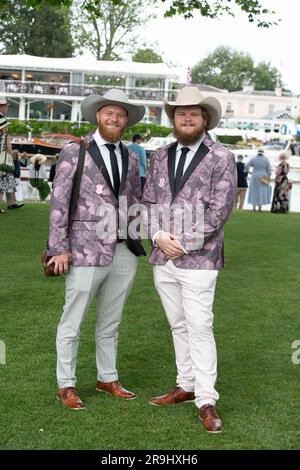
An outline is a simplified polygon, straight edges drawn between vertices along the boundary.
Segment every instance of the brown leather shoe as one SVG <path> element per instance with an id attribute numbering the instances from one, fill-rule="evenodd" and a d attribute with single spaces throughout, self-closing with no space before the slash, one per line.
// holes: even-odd
<path id="1" fill-rule="evenodd" d="M 85 406 L 79 396 L 76 388 L 74 387 L 66 387 L 64 388 L 60 388 L 57 393 L 57 398 L 61 401 L 63 405 L 71 409 L 75 409 L 76 410 L 85 408 Z"/>
<path id="2" fill-rule="evenodd" d="M 149 402 L 150 404 L 155 405 L 169 405 L 181 403 L 194 401 L 195 397 L 193 392 L 188 392 L 184 391 L 181 387 L 176 387 L 176 388 L 172 390 L 172 391 L 165 395 L 157 397 L 153 397 Z"/>
<path id="3" fill-rule="evenodd" d="M 207 432 L 214 433 L 220 433 L 222 430 L 222 422 L 218 415 L 216 411 L 216 407 L 215 406 L 210 404 L 205 404 L 207 405 L 203 405 L 200 409 L 199 418 L 203 422 L 204 428 L 205 428 Z"/>
<path id="4" fill-rule="evenodd" d="M 115 381 L 106 383 L 98 381 L 97 380 L 96 387 L 96 391 L 100 391 L 99 392 L 103 391 L 112 395 L 112 396 L 127 399 L 134 399 L 136 396 L 136 394 L 123 388 L 119 381 Z"/>

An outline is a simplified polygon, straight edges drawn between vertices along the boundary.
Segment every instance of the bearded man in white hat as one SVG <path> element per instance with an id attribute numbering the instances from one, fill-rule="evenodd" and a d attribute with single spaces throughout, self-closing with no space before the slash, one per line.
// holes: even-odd
<path id="1" fill-rule="evenodd" d="M 190 401 L 194 401 L 199 410 L 199 417 L 203 422 L 206 431 L 214 433 L 222 431 L 222 423 L 215 406 L 219 396 L 215 388 L 217 373 L 217 356 L 213 330 L 213 315 L 212 308 L 218 271 L 224 266 L 223 253 L 224 236 L 223 228 L 233 208 L 236 188 L 236 171 L 234 155 L 218 143 L 214 142 L 207 132 L 217 126 L 222 114 L 220 102 L 212 97 L 204 98 L 197 87 L 185 87 L 179 92 L 175 103 L 165 102 L 164 108 L 174 128 L 174 133 L 177 141 L 157 151 L 154 157 L 153 164 L 144 189 L 143 201 L 151 215 L 149 221 L 149 235 L 154 242 L 149 262 L 154 265 L 154 280 L 171 328 L 175 351 L 177 371 L 177 387 L 165 395 L 152 398 L 149 403 L 163 406 Z M 182 228 L 182 222 L 178 223 L 178 207 L 186 216 L 188 209 L 192 215 L 191 226 Z M 168 220 L 158 216 L 157 210 L 168 210 Z"/>
<path id="2" fill-rule="evenodd" d="M 48 265 L 54 264 L 54 273 L 66 273 L 66 291 L 65 304 L 57 333 L 57 366 L 58 398 L 67 408 L 79 410 L 85 407 L 76 388 L 76 364 L 81 324 L 87 314 L 92 299 L 96 297 L 96 355 L 97 375 L 96 390 L 106 392 L 113 396 L 125 399 L 134 399 L 136 394 L 123 388 L 119 381 L 116 366 L 118 331 L 125 302 L 130 292 L 137 266 L 137 256 L 145 253 L 138 239 L 127 238 L 127 233 L 121 236 L 116 221 L 119 217 L 118 208 L 121 195 L 126 197 L 128 206 L 139 203 L 141 192 L 139 172 L 139 158 L 134 154 L 130 154 L 121 139 L 124 130 L 127 126 L 137 123 L 144 116 L 145 108 L 130 103 L 125 93 L 117 89 L 112 89 L 102 96 L 92 95 L 83 100 L 81 107 L 83 118 L 97 126 L 96 132 L 87 137 L 84 163 L 76 207 L 71 222 L 69 218 L 70 202 L 79 153 L 79 145 L 75 143 L 67 144 L 62 151 L 58 160 L 51 201 L 49 248 L 47 253 L 51 258 Z"/>

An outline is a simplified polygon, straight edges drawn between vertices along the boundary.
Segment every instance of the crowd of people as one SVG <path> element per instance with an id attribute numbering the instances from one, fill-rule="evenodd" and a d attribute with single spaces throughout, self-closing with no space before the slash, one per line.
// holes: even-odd
<path id="1" fill-rule="evenodd" d="M 257 211 L 262 212 L 262 206 L 271 204 L 271 213 L 287 213 L 289 210 L 290 190 L 292 189 L 292 184 L 288 179 L 288 175 L 290 167 L 288 163 L 288 154 L 285 152 L 281 152 L 278 157 L 279 162 L 275 169 L 275 177 L 273 194 L 272 198 L 271 181 L 272 169 L 268 157 L 264 155 L 264 150 L 261 146 L 257 151 L 257 155 L 249 160 L 245 166 L 242 155 L 238 156 L 236 165 L 238 180 L 238 185 L 236 193 L 235 206 L 238 209 L 243 209 L 244 205 L 245 197 L 248 186 L 247 177 L 251 168 L 252 170 L 249 184 L 248 197 L 248 203 L 252 205 L 254 213 Z"/>

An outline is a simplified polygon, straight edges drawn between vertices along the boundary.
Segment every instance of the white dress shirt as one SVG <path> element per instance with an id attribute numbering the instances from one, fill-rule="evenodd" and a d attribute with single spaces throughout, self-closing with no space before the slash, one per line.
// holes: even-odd
<path id="1" fill-rule="evenodd" d="M 106 144 L 110 144 L 111 143 L 102 138 L 100 134 L 98 129 L 97 129 L 93 136 L 94 139 L 99 149 L 102 156 L 108 173 L 113 187 L 114 183 L 112 171 L 110 159 L 110 155 L 109 150 L 106 146 Z M 119 167 L 120 180 L 121 182 L 122 176 L 122 158 L 120 146 L 120 141 L 114 143 L 115 147 L 116 145 L 115 153 L 117 157 L 118 169 Z"/>
<path id="2" fill-rule="evenodd" d="M 181 153 L 181 149 L 184 147 L 188 147 L 190 150 L 187 152 L 183 172 L 183 176 L 199 147 L 203 141 L 205 136 L 205 133 L 203 133 L 199 140 L 195 143 L 191 145 L 185 146 L 180 143 L 178 143 L 176 151 L 175 166 L 175 171 L 174 178 L 176 174 L 177 166 L 178 166 Z"/>

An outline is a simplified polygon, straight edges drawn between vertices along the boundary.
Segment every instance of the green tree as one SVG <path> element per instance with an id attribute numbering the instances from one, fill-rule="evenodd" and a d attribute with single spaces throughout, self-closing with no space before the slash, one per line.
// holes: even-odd
<path id="1" fill-rule="evenodd" d="M 142 49 L 138 49 L 132 57 L 132 61 L 136 62 L 149 63 L 159 63 L 163 62 L 163 60 L 161 56 L 151 48 L 144 48 Z"/>
<path id="2" fill-rule="evenodd" d="M 192 79 L 193 83 L 202 83 L 231 91 L 233 91 L 241 89 L 244 83 L 251 81 L 253 74 L 254 66 L 252 58 L 247 54 L 237 52 L 227 47 L 221 46 L 214 51 L 196 65 L 192 70 Z"/>
<path id="3" fill-rule="evenodd" d="M 266 9 L 259 0 L 177 0 L 173 0 L 165 13 L 166 18 L 176 15 L 181 15 L 188 19 L 193 16 L 194 12 L 199 12 L 202 16 L 212 18 L 218 18 L 224 14 L 228 14 L 234 16 L 234 9 L 236 6 L 246 14 L 247 14 L 249 22 L 255 22 L 260 27 L 269 27 L 277 23 L 271 20 L 274 16 L 274 11 Z M 70 6 L 73 0 L 49 0 L 47 3 L 54 5 L 66 5 Z M 44 3 L 44 0 L 26 0 L 29 6 L 33 6 L 37 8 Z M 125 5 L 131 3 L 124 0 L 111 0 L 112 3 L 117 6 Z M 96 5 L 99 0 L 91 0 L 90 3 Z M 164 4 L 166 0 L 159 0 Z"/>
<path id="4" fill-rule="evenodd" d="M 150 4 L 154 4 L 154 0 L 132 0 L 128 2 L 117 4 L 111 0 L 74 0 L 73 4 L 74 8 L 75 16 L 76 43 L 79 50 L 87 48 L 95 55 L 98 60 L 113 60 L 120 59 L 120 54 L 125 52 L 132 53 L 136 45 L 135 29 L 154 15 L 149 15 L 147 8 Z"/>
<path id="5" fill-rule="evenodd" d="M 269 63 L 261 62 L 255 67 L 254 72 L 253 78 L 252 80 L 256 90 L 274 90 L 277 85 L 281 86 L 283 85 L 279 71 Z"/>
<path id="6" fill-rule="evenodd" d="M 228 47 L 220 46 L 201 61 L 192 69 L 192 79 L 193 83 L 202 83 L 231 91 L 241 90 L 245 84 L 252 84 L 256 90 L 273 90 L 277 82 L 280 78 L 280 74 L 278 70 L 267 63 L 262 62 L 255 67 L 254 62 L 250 55 L 233 50 Z"/>
<path id="7" fill-rule="evenodd" d="M 275 14 L 275 11 L 266 9 L 259 0 L 182 0 L 173 0 L 169 8 L 165 13 L 165 16 L 183 15 L 185 19 L 193 17 L 194 12 L 199 12 L 202 16 L 214 19 L 226 14 L 234 16 L 234 11 L 236 6 L 246 14 L 247 14 L 249 22 L 255 22 L 260 27 L 269 27 L 277 23 L 269 18 Z M 160 0 L 164 3 L 166 0 Z"/>
<path id="8" fill-rule="evenodd" d="M 37 10 L 32 7 L 28 7 L 25 0 L 5 0 L 1 2 L 0 17 L 1 54 L 26 54 L 47 57 L 68 57 L 72 56 L 74 51 L 70 29 L 70 13 L 67 7 L 55 7 L 43 5 Z"/>

